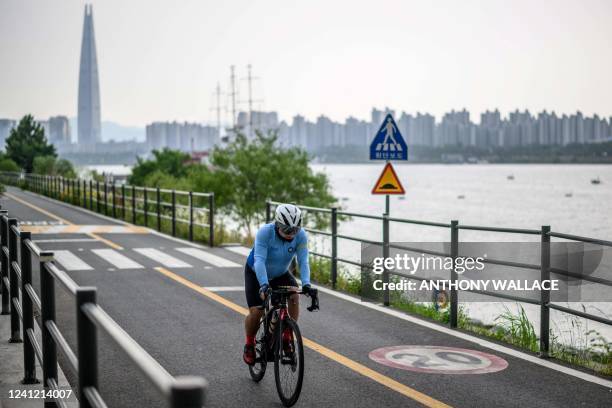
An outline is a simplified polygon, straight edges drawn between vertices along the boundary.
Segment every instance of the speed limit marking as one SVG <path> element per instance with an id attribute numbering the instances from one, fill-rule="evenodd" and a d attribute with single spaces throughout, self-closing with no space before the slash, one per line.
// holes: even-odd
<path id="1" fill-rule="evenodd" d="M 497 372 L 505 369 L 508 365 L 507 361 L 494 355 L 474 350 L 460 348 L 437 346 L 404 345 L 376 349 L 369 353 L 369 358 L 381 364 L 405 370 L 428 373 L 451 374 L 477 374 Z"/>

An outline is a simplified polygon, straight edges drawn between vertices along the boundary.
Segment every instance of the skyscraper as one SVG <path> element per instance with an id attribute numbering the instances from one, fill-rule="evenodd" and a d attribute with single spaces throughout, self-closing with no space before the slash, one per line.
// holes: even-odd
<path id="1" fill-rule="evenodd" d="M 79 77 L 78 110 L 78 143 L 90 145 L 101 141 L 100 97 L 99 88 L 99 82 L 93 22 L 92 5 L 86 5 L 84 18 Z"/>

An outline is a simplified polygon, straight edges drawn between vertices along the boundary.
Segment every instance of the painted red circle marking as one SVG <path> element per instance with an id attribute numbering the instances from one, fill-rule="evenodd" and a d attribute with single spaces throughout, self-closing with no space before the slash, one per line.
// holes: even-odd
<path id="1" fill-rule="evenodd" d="M 446 374 L 477 374 L 497 372 L 505 369 L 508 365 L 507 361 L 497 356 L 479 351 L 461 348 L 438 346 L 402 345 L 375 349 L 369 353 L 369 358 L 381 364 L 392 367 L 416 372 Z"/>

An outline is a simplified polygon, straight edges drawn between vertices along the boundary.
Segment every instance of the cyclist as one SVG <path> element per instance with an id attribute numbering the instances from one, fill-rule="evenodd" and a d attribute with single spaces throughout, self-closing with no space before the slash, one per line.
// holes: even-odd
<path id="1" fill-rule="evenodd" d="M 301 228 L 302 222 L 301 210 L 297 206 L 290 204 L 282 204 L 276 207 L 274 222 L 262 226 L 257 233 L 254 245 L 247 259 L 245 267 L 245 291 L 249 312 L 245 320 L 246 343 L 244 347 L 243 359 L 246 364 L 251 365 L 255 364 L 256 354 L 255 349 L 256 335 L 263 312 L 261 308 L 269 289 L 284 286 L 298 287 L 296 280 L 288 270 L 291 261 L 295 255 L 299 264 L 303 292 L 308 295 L 311 289 L 310 282 L 310 273 L 308 259 L 308 240 L 306 232 Z M 289 313 L 292 318 L 297 321 L 299 314 L 299 297 L 297 293 L 290 296 L 289 307 Z M 282 334 L 284 349 L 291 348 L 292 340 L 292 332 L 288 331 Z"/>

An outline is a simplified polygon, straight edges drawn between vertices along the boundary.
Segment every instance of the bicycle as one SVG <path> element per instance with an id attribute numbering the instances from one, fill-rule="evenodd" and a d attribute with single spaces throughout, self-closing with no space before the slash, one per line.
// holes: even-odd
<path id="1" fill-rule="evenodd" d="M 292 294 L 306 294 L 294 287 L 283 286 L 276 289 L 269 289 L 263 306 L 259 307 L 264 311 L 256 336 L 256 355 L 255 364 L 249 367 L 250 375 L 255 382 L 261 381 L 265 374 L 268 362 L 274 362 L 275 381 L 278 394 L 284 406 L 289 407 L 296 403 L 300 395 L 304 372 L 304 355 L 302 338 L 297 322 L 292 319 L 288 311 L 288 299 Z M 318 293 L 317 289 L 310 289 L 311 305 L 306 309 L 311 312 L 319 310 Z"/>

